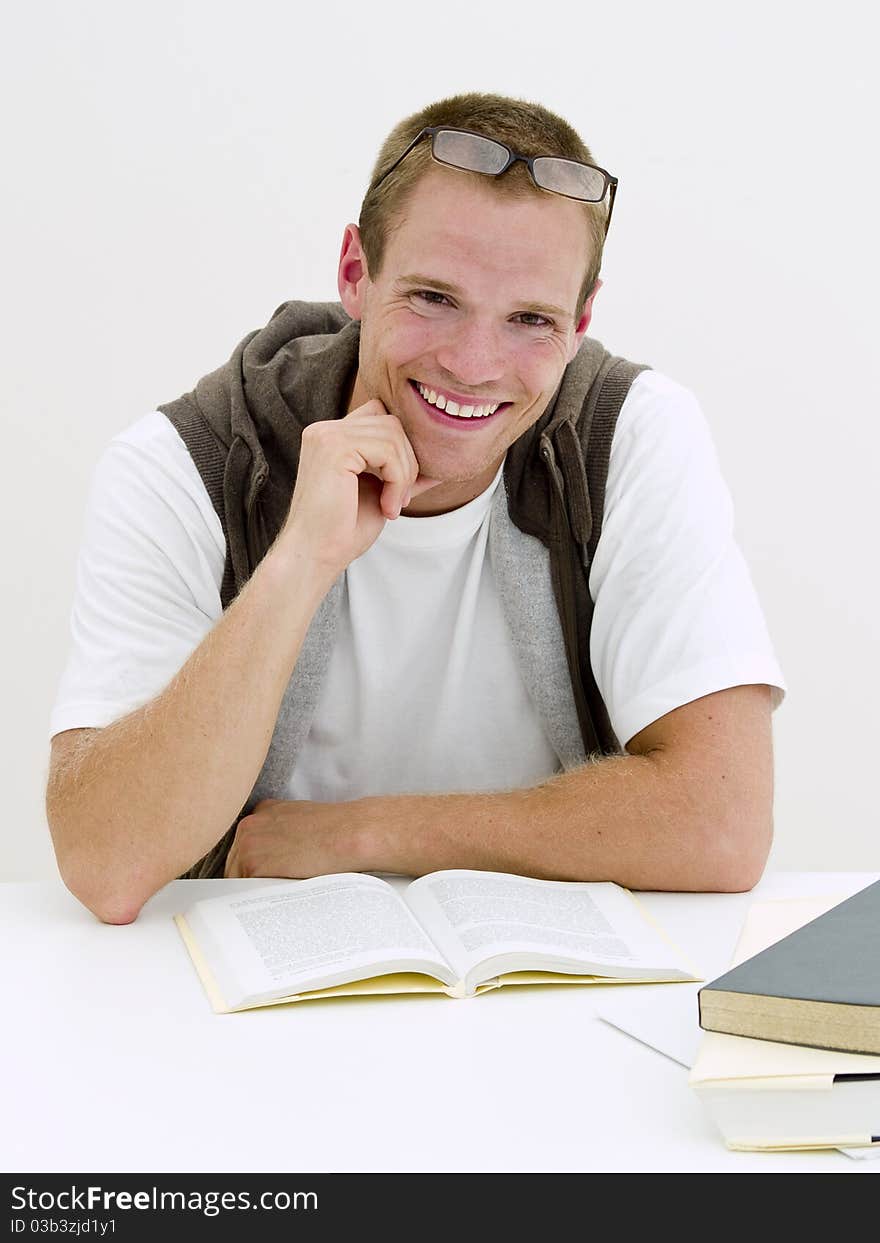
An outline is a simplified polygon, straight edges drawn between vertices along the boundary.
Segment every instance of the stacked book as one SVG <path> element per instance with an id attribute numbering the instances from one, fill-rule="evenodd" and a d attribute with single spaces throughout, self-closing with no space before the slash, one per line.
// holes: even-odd
<path id="1" fill-rule="evenodd" d="M 880 881 L 844 901 L 813 899 L 754 902 L 745 925 L 732 970 L 699 990 L 700 1026 L 706 1030 L 689 1079 L 732 1149 L 850 1148 L 880 1143 Z"/>

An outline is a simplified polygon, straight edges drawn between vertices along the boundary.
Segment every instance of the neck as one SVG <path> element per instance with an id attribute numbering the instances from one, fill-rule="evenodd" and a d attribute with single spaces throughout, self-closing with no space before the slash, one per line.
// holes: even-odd
<path id="1" fill-rule="evenodd" d="M 426 517 L 440 515 L 461 507 L 473 500 L 490 486 L 500 466 L 500 461 L 496 461 L 483 472 L 471 479 L 459 481 L 444 481 L 415 497 L 409 507 L 401 511 L 405 517 Z"/>

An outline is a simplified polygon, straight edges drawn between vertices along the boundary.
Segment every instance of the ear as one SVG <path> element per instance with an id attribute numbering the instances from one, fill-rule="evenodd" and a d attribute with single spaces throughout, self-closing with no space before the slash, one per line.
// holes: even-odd
<path id="1" fill-rule="evenodd" d="M 357 224 L 348 224 L 344 233 L 338 268 L 337 285 L 341 301 L 348 315 L 354 320 L 361 320 L 365 297 L 369 279 L 366 257 L 361 246 L 360 234 Z"/>
<path id="2" fill-rule="evenodd" d="M 575 330 L 574 336 L 569 353 L 568 362 L 572 360 L 580 347 L 586 334 L 591 321 L 594 300 L 603 283 L 600 279 L 597 279 L 592 291 L 587 299 L 580 319 Z"/>

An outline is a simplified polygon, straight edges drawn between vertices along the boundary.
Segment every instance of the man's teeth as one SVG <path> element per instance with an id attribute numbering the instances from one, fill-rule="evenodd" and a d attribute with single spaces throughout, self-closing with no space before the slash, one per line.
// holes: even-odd
<path id="1" fill-rule="evenodd" d="M 426 401 L 451 415 L 464 418 L 477 417 L 485 417 L 495 412 L 501 403 L 497 403 L 493 405 L 475 406 L 461 406 L 453 401 L 447 401 L 443 394 L 439 395 L 434 391 L 416 382 L 417 389 Z"/>

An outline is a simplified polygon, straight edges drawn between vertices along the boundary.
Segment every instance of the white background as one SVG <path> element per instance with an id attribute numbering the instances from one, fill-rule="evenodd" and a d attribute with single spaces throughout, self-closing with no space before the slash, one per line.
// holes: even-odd
<path id="1" fill-rule="evenodd" d="M 878 670 L 875 472 L 878 446 L 877 314 L 878 94 L 871 4 L 640 2 L 453 0 L 427 11 L 388 0 L 354 3 L 81 0 L 76 4 L 35 2 L 7 19 L 0 59 L 0 110 L 5 128 L 0 230 L 4 361 L 0 408 L 3 453 L 3 818 L 0 830 L 0 879 L 39 879 L 55 872 L 43 811 L 49 712 L 66 655 L 68 619 L 84 501 L 93 464 L 113 433 L 192 386 L 286 298 L 335 300 L 335 268 L 345 223 L 355 221 L 377 149 L 396 121 L 432 100 L 465 90 L 495 91 L 540 101 L 569 120 L 620 184 L 591 333 L 614 352 L 652 365 L 695 390 L 707 415 L 736 505 L 738 531 L 790 689 L 776 717 L 776 835 L 771 868 L 877 870 L 873 701 Z"/>

